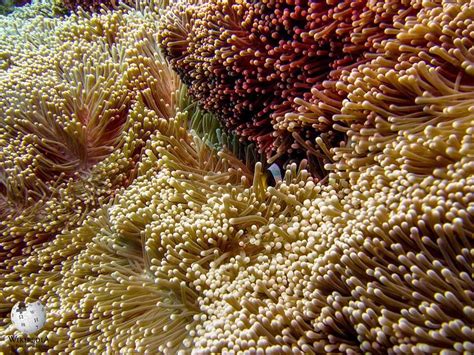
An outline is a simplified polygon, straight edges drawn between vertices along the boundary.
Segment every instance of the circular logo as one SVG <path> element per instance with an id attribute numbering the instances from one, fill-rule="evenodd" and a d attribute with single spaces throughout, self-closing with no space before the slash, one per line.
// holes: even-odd
<path id="1" fill-rule="evenodd" d="M 32 303 L 28 303 L 20 302 L 16 303 L 12 309 L 11 315 L 11 319 L 16 328 L 22 332 L 26 334 L 30 334 L 35 332 L 42 328 L 46 320 L 46 314 L 44 306 L 38 301 Z"/>

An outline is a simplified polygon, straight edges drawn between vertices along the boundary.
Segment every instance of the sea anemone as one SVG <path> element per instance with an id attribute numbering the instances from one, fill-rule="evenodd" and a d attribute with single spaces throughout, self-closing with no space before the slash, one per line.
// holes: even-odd
<path id="1" fill-rule="evenodd" d="M 14 61 L 4 73 L 7 80 L 2 81 L 2 108 L 4 115 L 1 124 L 2 159 L 0 169 L 2 176 L 2 194 L 6 205 L 4 211 L 6 219 L 2 221 L 2 234 L 11 239 L 11 244 L 5 242 L 2 254 L 3 262 L 14 254 L 28 254 L 27 250 L 58 232 L 67 225 L 76 224 L 85 213 L 102 199 L 111 195 L 113 188 L 124 184 L 127 177 L 124 173 L 131 162 L 126 156 L 121 157 L 113 152 L 123 139 L 123 131 L 130 108 L 130 96 L 124 81 L 124 66 L 114 62 L 111 54 L 107 55 L 96 43 L 82 46 L 83 54 L 67 52 L 68 43 L 64 42 L 57 57 L 50 56 L 30 65 L 20 64 Z M 46 53 L 31 54 L 27 63 L 32 63 L 37 57 Z M 115 172 L 109 176 L 104 170 L 107 166 Z M 51 28 L 51 23 L 46 23 L 43 27 Z M 68 196 L 69 201 L 65 204 L 64 196 Z M 56 51 L 49 49 L 51 55 Z"/>
<path id="2" fill-rule="evenodd" d="M 60 235 L 76 228 L 114 197 L 116 191 L 130 185 L 137 175 L 137 167 L 141 159 L 146 142 L 157 129 L 157 120 L 174 116 L 179 105 L 181 85 L 177 77 L 165 64 L 156 47 L 152 27 L 142 26 L 145 19 L 137 17 L 129 20 L 125 27 L 125 11 L 118 11 L 105 16 L 92 18 L 84 12 L 71 16 L 67 22 L 44 15 L 25 20 L 17 15 L 2 19 L 3 34 L 0 61 L 0 109 L 2 113 L 0 124 L 0 235 L 2 247 L 0 253 L 2 273 L 10 276 L 0 281 L 3 286 L 26 282 L 21 274 L 41 270 L 43 264 L 30 256 Z M 153 101 L 154 116 L 145 108 L 151 89 L 160 99 Z M 150 65 L 143 67 L 144 51 Z M 15 301 L 13 297 L 5 305 Z"/>
<path id="3" fill-rule="evenodd" d="M 177 3 L 168 10 L 165 20 L 160 28 L 160 39 L 165 54 L 184 82 L 189 85 L 191 95 L 206 109 L 216 114 L 230 132 L 235 132 L 242 140 L 255 142 L 258 148 L 273 162 L 282 155 L 287 162 L 291 157 L 307 158 L 320 161 L 314 166 L 319 175 L 325 175 L 322 165 L 328 161 L 314 140 L 318 136 L 330 146 L 338 146 L 346 137 L 344 133 L 333 129 L 333 115 L 340 113 L 342 102 L 347 96 L 347 92 L 338 88 L 342 74 L 368 61 L 376 55 L 383 52 L 381 42 L 392 37 L 390 30 L 396 24 L 404 23 L 405 19 L 416 12 L 420 5 L 415 1 L 338 1 L 322 1 L 318 2 L 294 1 L 218 1 L 192 3 Z"/>
<path id="4" fill-rule="evenodd" d="M 237 159 L 225 160 L 214 153 L 207 145 L 185 131 L 187 114 L 178 114 L 176 119 L 162 120 L 159 132 L 152 140 L 147 147 L 143 170 L 140 175 L 126 191 L 115 198 L 114 204 L 109 208 L 102 210 L 102 217 L 91 225 L 95 226 L 96 234 L 64 275 L 61 286 L 63 314 L 70 314 L 60 318 L 58 322 L 64 330 L 65 337 L 56 343 L 54 350 L 71 351 L 76 348 L 107 349 L 146 352 L 175 352 L 192 344 L 192 338 L 190 330 L 200 320 L 193 318 L 200 313 L 196 299 L 199 293 L 190 282 L 195 277 L 189 274 L 191 269 L 197 270 L 195 263 L 199 260 L 200 269 L 207 269 L 211 261 L 231 252 L 234 242 L 228 233 L 228 243 L 219 240 L 222 236 L 217 215 L 206 207 L 206 197 L 221 194 L 210 189 L 217 183 L 236 183 L 249 174 Z M 216 231 L 202 235 L 191 227 L 202 223 L 213 225 Z M 79 299 L 87 302 L 77 304 Z M 208 248 L 214 242 L 216 246 Z M 215 182 L 210 184 L 207 179 Z"/>
<path id="5" fill-rule="evenodd" d="M 348 101 L 334 118 L 338 124 L 348 126 L 347 134 L 350 138 L 350 149 L 336 149 L 336 160 L 340 158 L 356 172 L 375 162 L 381 151 L 398 141 L 398 163 L 409 172 L 424 175 L 435 173 L 435 169 L 447 166 L 463 157 L 462 141 L 467 129 L 471 124 L 474 83 L 474 72 L 472 48 L 474 36 L 469 20 L 474 13 L 467 2 L 446 2 L 439 6 L 433 4 L 424 6 L 416 16 L 392 31 L 396 39 L 384 43 L 385 54 L 364 65 L 360 70 L 349 73 L 344 81 L 348 83 L 343 89 L 348 92 Z"/>
<path id="6" fill-rule="evenodd" d="M 11 13 L 16 7 L 20 7 L 25 5 L 31 3 L 31 0 L 0 0 L 0 15 L 5 15 Z"/>
<path id="7" fill-rule="evenodd" d="M 136 4 L 134 0 L 53 0 L 54 6 L 61 9 L 65 9 L 71 11 L 77 11 L 79 7 L 86 11 L 93 13 L 94 12 L 98 12 L 99 10 L 108 8 L 111 9 L 115 9 L 122 3 L 130 5 Z"/>

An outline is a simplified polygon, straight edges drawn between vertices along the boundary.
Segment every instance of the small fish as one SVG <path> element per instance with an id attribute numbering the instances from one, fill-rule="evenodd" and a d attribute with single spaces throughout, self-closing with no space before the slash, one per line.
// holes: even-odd
<path id="1" fill-rule="evenodd" d="M 275 163 L 272 164 L 272 165 L 267 168 L 267 179 L 268 183 L 270 186 L 274 186 L 280 182 L 282 181 L 282 176 L 280 167 Z"/>

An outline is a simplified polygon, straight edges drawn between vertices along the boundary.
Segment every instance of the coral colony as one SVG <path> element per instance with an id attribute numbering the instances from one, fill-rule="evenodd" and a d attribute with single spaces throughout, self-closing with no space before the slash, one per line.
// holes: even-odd
<path id="1" fill-rule="evenodd" d="M 101 1 L 43 0 L 28 4 L 9 2 L 9 15 L 0 15 L 0 353 L 36 353 L 261 354 L 383 354 L 474 353 L 474 0 L 323 1 L 290 0 L 175 0 Z M 11 320 L 13 305 L 40 301 L 46 309 L 46 324 L 30 337 L 17 330 Z"/>

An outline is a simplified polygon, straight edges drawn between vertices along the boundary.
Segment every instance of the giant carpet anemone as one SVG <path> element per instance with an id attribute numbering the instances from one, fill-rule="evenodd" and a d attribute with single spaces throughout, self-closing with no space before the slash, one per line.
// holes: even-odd
<path id="1" fill-rule="evenodd" d="M 420 1 L 222 1 L 177 2 L 168 10 L 160 28 L 160 38 L 163 50 L 173 67 L 190 89 L 190 94 L 206 109 L 215 113 L 228 130 L 236 133 L 242 141 L 254 142 L 259 150 L 266 155 L 269 162 L 277 161 L 283 164 L 293 159 L 309 159 L 309 167 L 317 177 L 322 178 L 327 174 L 323 164 L 331 162 L 327 152 L 328 148 L 347 144 L 347 125 L 341 121 L 335 126 L 334 116 L 341 113 L 342 102 L 348 96 L 346 75 L 385 53 L 383 42 L 394 38 L 394 29 L 402 25 L 420 10 Z"/>
<path id="2" fill-rule="evenodd" d="M 326 353 L 474 353 L 473 211 L 474 206 L 473 49 L 473 1 L 244 2 L 195 2 L 169 4 L 146 0 L 93 13 L 82 11 L 56 18 L 50 3 L 33 4 L 0 19 L 0 177 L 0 352 L 90 353 Z M 269 157 L 286 163 L 281 179 L 270 185 L 265 172 L 265 158 L 252 166 L 227 146 L 213 117 L 202 110 L 210 108 L 231 131 L 241 123 L 247 127 L 234 133 L 248 138 L 260 132 L 248 117 L 265 113 L 272 122 L 262 138 L 253 140 Z M 40 300 L 46 307 L 47 323 L 36 335 L 46 342 L 17 344 L 8 337 L 21 334 L 10 321 L 11 307 L 18 301 Z M 249 64 L 260 76 L 267 70 L 287 75 L 293 91 L 283 95 L 283 89 L 240 80 Z M 329 46 L 317 57 L 304 56 L 299 50 L 317 38 Z M 257 53 L 266 37 L 281 62 L 276 63 Z M 267 105 L 252 105 L 248 91 L 271 98 Z M 289 38 L 278 38 L 291 31 L 302 43 Z M 243 54 L 255 57 L 241 68 Z M 233 115 L 244 107 L 250 116 Z M 244 94 L 226 101 L 232 91 Z M 329 66 L 321 78 L 316 69 Z M 268 34 L 255 39 L 255 30 Z M 246 23 L 245 16 L 259 21 Z"/>

